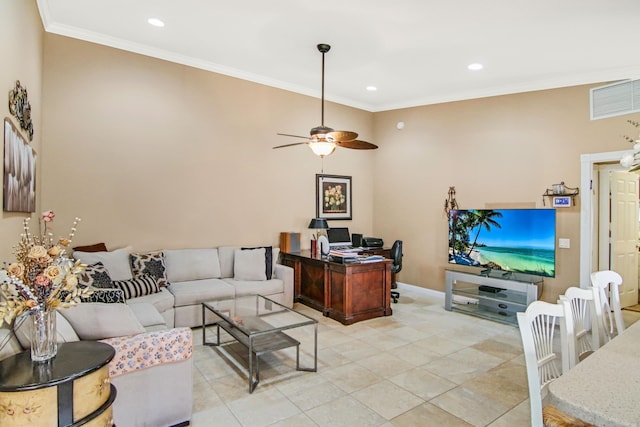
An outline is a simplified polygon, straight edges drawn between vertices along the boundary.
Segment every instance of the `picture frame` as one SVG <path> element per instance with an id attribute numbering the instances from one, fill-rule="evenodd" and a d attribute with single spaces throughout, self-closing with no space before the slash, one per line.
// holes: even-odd
<path id="1" fill-rule="evenodd" d="M 26 141 L 18 129 L 7 116 L 4 120 L 4 156 L 3 187 L 3 210 L 6 212 L 35 212 L 36 204 L 36 152 Z"/>
<path id="2" fill-rule="evenodd" d="M 331 220 L 352 220 L 352 178 L 349 176 L 316 174 L 316 217 Z"/>

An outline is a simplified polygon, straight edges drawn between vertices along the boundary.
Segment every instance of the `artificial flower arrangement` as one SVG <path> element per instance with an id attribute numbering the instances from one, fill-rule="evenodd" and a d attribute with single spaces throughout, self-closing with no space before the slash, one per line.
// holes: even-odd
<path id="1" fill-rule="evenodd" d="M 328 211 L 339 211 L 345 208 L 343 206 L 346 200 L 346 195 L 342 191 L 342 185 L 335 185 L 327 188 L 324 193 L 324 204 Z"/>
<path id="2" fill-rule="evenodd" d="M 624 155 L 620 161 L 621 165 L 626 168 L 629 168 L 629 172 L 640 170 L 640 136 L 635 139 L 624 134 L 623 137 L 629 143 L 633 144 L 633 152 L 628 153 Z M 627 120 L 628 123 L 637 128 L 640 128 L 640 122 L 631 120 Z"/>
<path id="3" fill-rule="evenodd" d="M 93 292 L 90 288 L 78 287 L 78 275 L 85 266 L 67 257 L 66 252 L 74 236 L 79 218 L 75 219 L 68 238 L 60 238 L 54 242 L 53 234 L 46 229 L 56 216 L 52 210 L 41 213 L 40 228 L 42 232 L 37 235 L 31 233 L 29 227 L 29 218 L 24 219 L 24 231 L 18 244 L 15 248 L 16 261 L 0 269 L 0 292 L 2 296 L 0 304 L 0 327 L 4 321 L 9 324 L 17 317 L 26 312 L 46 311 L 69 307 L 78 303 Z"/>

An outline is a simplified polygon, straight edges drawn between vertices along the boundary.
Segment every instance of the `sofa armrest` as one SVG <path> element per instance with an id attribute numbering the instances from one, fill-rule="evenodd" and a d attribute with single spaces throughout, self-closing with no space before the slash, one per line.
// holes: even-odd
<path id="1" fill-rule="evenodd" d="M 294 291 L 294 272 L 293 268 L 280 264 L 275 264 L 274 273 L 275 277 L 283 281 L 284 291 L 283 304 L 291 309 L 293 307 Z"/>
<path id="2" fill-rule="evenodd" d="M 137 335 L 99 340 L 110 345 L 115 349 L 116 353 L 109 365 L 110 376 L 113 377 L 163 364 L 179 362 L 191 358 L 193 351 L 193 340 L 191 328 L 176 328 L 168 330 L 142 333 Z"/>

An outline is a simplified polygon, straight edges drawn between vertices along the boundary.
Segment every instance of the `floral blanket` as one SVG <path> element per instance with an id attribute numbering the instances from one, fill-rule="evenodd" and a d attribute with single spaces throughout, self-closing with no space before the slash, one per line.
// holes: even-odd
<path id="1" fill-rule="evenodd" d="M 110 345 L 117 351 L 109 366 L 110 377 L 113 377 L 163 364 L 179 362 L 191 358 L 193 350 L 193 340 L 191 328 L 174 328 L 174 329 L 144 333 L 132 336 L 120 337 L 99 340 Z"/>

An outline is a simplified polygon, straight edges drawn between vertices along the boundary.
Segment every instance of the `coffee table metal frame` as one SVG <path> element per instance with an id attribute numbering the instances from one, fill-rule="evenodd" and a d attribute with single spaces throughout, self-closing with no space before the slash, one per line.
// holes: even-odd
<path id="1" fill-rule="evenodd" d="M 249 350 L 249 392 L 252 393 L 260 381 L 259 374 L 260 370 L 259 363 L 260 355 L 294 346 L 296 347 L 296 370 L 300 371 L 317 372 L 317 339 L 318 321 L 261 295 L 244 296 L 226 300 L 205 302 L 202 303 L 202 337 L 203 345 L 219 347 L 230 342 L 220 342 L 220 327 Z M 312 324 L 314 328 L 314 360 L 312 368 L 301 367 L 299 353 L 300 342 L 283 332 L 284 330 L 304 327 Z M 241 322 L 230 312 L 225 303 L 235 305 L 236 299 L 248 299 L 255 298 L 255 312 L 250 316 L 243 316 Z M 305 319 L 299 322 L 291 323 L 278 326 L 274 326 L 261 319 L 268 319 L 268 316 L 284 312 L 294 313 Z M 210 342 L 206 340 L 206 327 L 216 325 L 216 342 Z M 220 319 L 210 324 L 206 324 L 205 310 L 211 311 Z M 274 312 L 270 310 L 265 313 L 260 314 L 260 307 L 261 301 L 267 307 L 277 306 L 279 310 Z"/>

